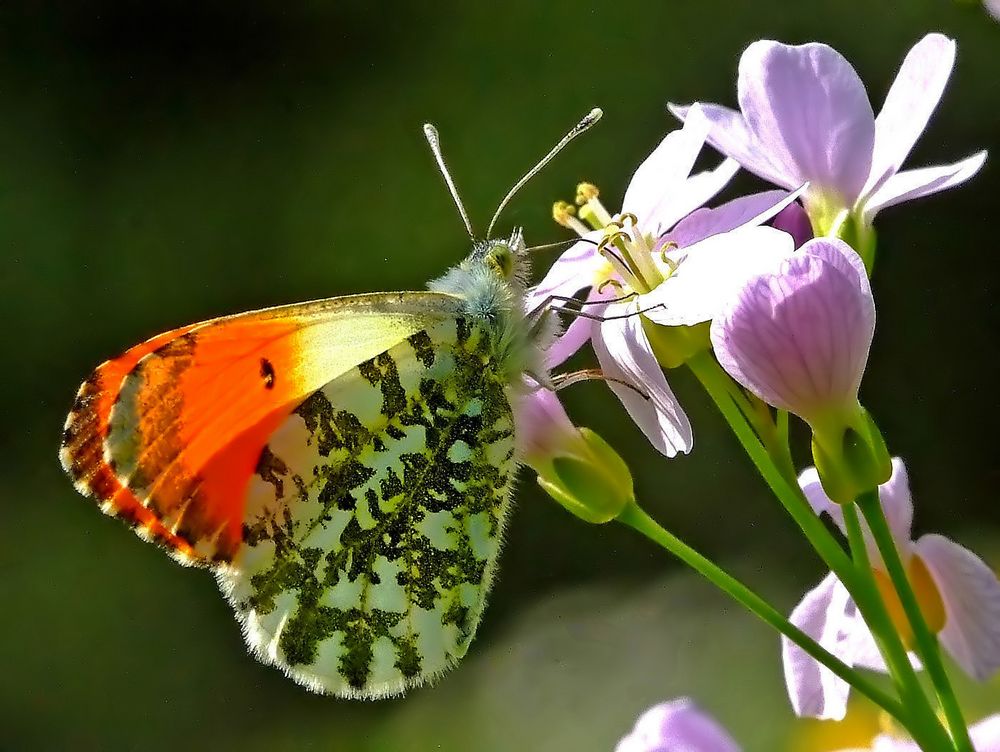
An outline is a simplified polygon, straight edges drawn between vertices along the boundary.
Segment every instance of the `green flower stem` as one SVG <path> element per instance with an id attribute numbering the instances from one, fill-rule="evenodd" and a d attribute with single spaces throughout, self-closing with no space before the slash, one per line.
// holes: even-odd
<path id="1" fill-rule="evenodd" d="M 871 566 L 859 519 L 854 505 L 846 505 L 842 507 L 847 536 L 859 576 L 853 596 L 875 638 L 899 692 L 910 712 L 912 722 L 910 726 L 911 734 L 928 749 L 954 749 L 953 745 L 938 721 L 910 662 L 905 648 L 890 618 L 874 580 Z M 934 746 L 928 746 L 925 741 L 932 741 Z"/>
<path id="2" fill-rule="evenodd" d="M 793 488 L 760 442 L 740 410 L 732 400 L 729 393 L 731 380 L 709 351 L 705 351 L 690 358 L 687 363 L 722 413 L 730 427 L 768 485 L 828 567 L 838 575 L 850 590 L 855 578 L 851 560 L 820 519 L 809 506 L 798 487 Z"/>
<path id="3" fill-rule="evenodd" d="M 903 724 L 909 726 L 909 720 L 903 706 L 895 699 L 830 653 L 790 622 L 772 606 L 742 583 L 658 524 L 637 503 L 631 502 L 616 519 L 659 545 L 696 571 L 768 624 L 797 644 L 806 652 Z"/>
<path id="4" fill-rule="evenodd" d="M 891 580 L 913 631 L 917 651 L 933 683 L 957 749 L 961 752 L 973 752 L 966 723 L 944 667 L 936 637 L 930 630 L 923 616 L 918 601 L 907 576 L 880 503 L 877 489 L 860 495 L 857 500 L 858 506 L 867 522 Z"/>

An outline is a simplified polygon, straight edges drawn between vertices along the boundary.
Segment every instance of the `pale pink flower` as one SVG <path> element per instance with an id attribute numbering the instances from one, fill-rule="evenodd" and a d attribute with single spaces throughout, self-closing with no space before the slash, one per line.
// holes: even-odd
<path id="1" fill-rule="evenodd" d="M 987 680 L 1000 669 L 1000 583 L 992 570 L 975 554 L 943 536 L 931 533 L 912 540 L 913 507 L 905 465 L 896 457 L 891 478 L 879 488 L 880 500 L 896 545 L 929 626 L 936 632 L 942 645 L 968 674 L 977 680 Z M 884 671 L 885 667 L 870 631 L 840 580 L 832 572 L 815 588 L 807 593 L 792 613 L 790 621 L 847 664 Z M 843 719 L 850 686 L 783 636 L 782 649 L 786 683 L 795 714 L 819 718 Z M 866 545 L 875 575 L 904 642 L 910 642 L 909 626 L 901 611 L 878 551 L 866 526 L 862 523 Z M 843 510 L 825 494 L 814 467 L 801 474 L 799 484 L 817 514 L 827 513 L 843 530 Z M 997 740 L 997 722 L 993 720 L 988 727 Z"/>
<path id="2" fill-rule="evenodd" d="M 619 741 L 614 752 L 740 752 L 740 748 L 724 728 L 686 697 L 655 705 L 640 716 L 631 732 Z"/>
<path id="3" fill-rule="evenodd" d="M 875 309 L 869 282 L 860 258 L 845 242 L 836 239 L 820 238 L 808 241 L 799 251 L 781 263 L 775 271 L 752 277 L 733 295 L 712 322 L 711 339 L 718 361 L 735 380 L 769 404 L 802 417 L 817 431 L 829 424 L 851 423 L 851 416 L 859 410 L 858 391 L 867 360 L 875 323 Z"/>
<path id="4" fill-rule="evenodd" d="M 529 308 L 545 305 L 555 296 L 571 297 L 586 289 L 584 312 L 600 319 L 578 317 L 549 351 L 549 367 L 561 363 L 590 339 L 610 387 L 654 446 L 668 457 L 691 449 L 693 441 L 690 422 L 671 390 L 646 335 L 639 312 L 655 323 L 670 326 L 689 326 L 707 321 L 744 279 L 790 254 L 794 248 L 788 234 L 759 226 L 792 202 L 798 193 L 771 191 L 730 201 L 715 209 L 697 209 L 727 183 L 738 166 L 731 159 L 706 172 L 688 175 L 702 147 L 709 123 L 694 110 L 682 130 L 671 132 L 635 172 L 626 191 L 620 216 L 631 215 L 618 225 L 594 195 L 584 207 L 607 227 L 592 231 L 577 227 L 584 238 L 562 254 L 531 294 Z M 606 233 L 620 230 L 617 243 L 596 247 Z M 566 223 L 575 227 L 581 224 L 574 218 Z"/>
<path id="5" fill-rule="evenodd" d="M 714 124 L 707 140 L 722 153 L 736 160 L 746 169 L 779 186 L 795 188 L 807 181 L 811 184 L 803 199 L 818 234 L 833 234 L 851 212 L 870 225 L 878 210 L 956 186 L 974 176 L 986 160 L 985 150 L 953 164 L 901 171 L 902 164 L 925 128 L 944 91 L 955 61 L 955 41 L 935 32 L 924 37 L 908 53 L 876 119 L 859 74 L 839 52 L 824 44 L 815 43 L 793 46 L 767 40 L 752 43 L 741 56 L 738 79 L 739 112 L 716 104 L 700 104 L 703 113 Z M 689 107 L 670 105 L 670 110 L 682 120 L 689 116 Z"/>

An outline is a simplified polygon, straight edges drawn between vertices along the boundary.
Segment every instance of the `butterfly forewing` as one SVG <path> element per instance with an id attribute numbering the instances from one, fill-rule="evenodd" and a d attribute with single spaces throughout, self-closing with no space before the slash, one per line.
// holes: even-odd
<path id="1" fill-rule="evenodd" d="M 422 331 L 339 377 L 306 399 L 271 437 L 249 487 L 242 552 L 219 578 L 243 620 L 250 647 L 303 683 L 323 691 L 350 696 L 378 696 L 396 693 L 440 673 L 465 653 L 483 609 L 508 505 L 514 462 L 513 421 L 502 372 L 487 330 L 453 318 Z"/>

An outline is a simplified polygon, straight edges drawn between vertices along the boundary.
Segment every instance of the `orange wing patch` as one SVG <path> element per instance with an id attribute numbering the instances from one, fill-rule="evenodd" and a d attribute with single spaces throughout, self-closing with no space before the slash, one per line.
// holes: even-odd
<path id="1" fill-rule="evenodd" d="M 100 500 L 102 511 L 122 519 L 144 537 L 157 542 L 178 553 L 179 560 L 184 561 L 194 557 L 194 552 L 186 542 L 171 533 L 135 497 L 119 480 L 104 458 L 104 438 L 107 434 L 111 410 L 122 380 L 144 356 L 188 331 L 192 328 L 186 327 L 161 334 L 131 349 L 118 358 L 105 362 L 82 384 L 65 425 L 60 456 L 63 466 L 80 492 L 86 496 L 94 496 Z"/>
<path id="2" fill-rule="evenodd" d="M 66 424 L 61 459 L 80 492 L 100 499 L 103 512 L 126 519 L 140 535 L 163 544 L 183 563 L 230 562 L 241 545 L 246 489 L 270 435 L 307 396 L 355 365 L 381 353 L 400 340 L 441 319 L 455 298 L 427 292 L 423 293 L 358 295 L 276 308 L 216 319 L 164 333 L 100 366 L 82 386 Z"/>

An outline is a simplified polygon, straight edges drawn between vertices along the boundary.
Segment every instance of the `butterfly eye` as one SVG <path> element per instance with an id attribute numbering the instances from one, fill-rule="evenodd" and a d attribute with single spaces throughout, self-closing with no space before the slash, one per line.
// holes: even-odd
<path id="1" fill-rule="evenodd" d="M 514 260 L 512 251 L 508 246 L 501 244 L 497 244 L 490 249 L 486 256 L 486 262 L 500 274 L 505 279 L 509 279 L 513 273 Z"/>

